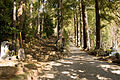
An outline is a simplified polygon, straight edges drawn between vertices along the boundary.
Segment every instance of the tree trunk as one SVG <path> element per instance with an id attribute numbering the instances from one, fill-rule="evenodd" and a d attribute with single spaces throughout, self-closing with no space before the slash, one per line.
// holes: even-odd
<path id="1" fill-rule="evenodd" d="M 100 21 L 99 8 L 99 0 L 95 0 L 95 6 L 96 18 L 96 49 L 99 49 L 100 47 Z"/>
<path id="2" fill-rule="evenodd" d="M 16 0 L 14 0 L 14 4 L 13 15 L 13 23 L 15 29 L 16 27 Z M 13 33 L 13 40 L 12 45 L 13 43 L 13 48 L 15 51 L 16 53 L 16 33 Z"/>
<path id="3" fill-rule="evenodd" d="M 63 30 L 64 32 L 63 27 L 63 8 L 62 10 L 63 6 L 62 1 L 64 0 L 60 0 L 60 38 L 61 36 L 60 40 L 60 44 L 63 44 Z"/>
<path id="4" fill-rule="evenodd" d="M 44 26 L 44 16 L 45 18 L 44 13 L 44 0 L 42 2 L 43 7 L 42 12 L 43 12 L 41 25 L 41 36 L 43 36 Z"/>
<path id="5" fill-rule="evenodd" d="M 19 29 L 21 30 L 23 28 L 24 20 L 24 16 L 25 8 L 25 4 L 24 0 L 21 0 L 20 4 L 19 5 L 18 12 L 17 16 L 19 21 Z"/>
<path id="6" fill-rule="evenodd" d="M 76 14 L 74 14 L 74 34 L 75 44 L 76 46 Z"/>
<path id="7" fill-rule="evenodd" d="M 16 27 L 16 0 L 14 0 L 14 4 L 13 15 L 13 23 L 15 29 Z M 15 39 L 16 37 L 16 33 L 14 37 Z"/>
<path id="8" fill-rule="evenodd" d="M 60 28 L 59 19 L 59 10 L 57 13 L 58 17 L 57 15 L 57 37 L 59 40 L 59 26 Z"/>
<path id="9" fill-rule="evenodd" d="M 79 6 L 80 18 L 80 47 L 83 48 L 83 26 L 82 13 L 82 9 L 80 8 L 82 8 L 81 4 L 81 0 L 79 0 L 79 4 L 80 2 Z"/>
<path id="10" fill-rule="evenodd" d="M 89 51 L 90 47 L 90 43 L 89 30 L 88 19 L 87 14 L 87 10 L 86 13 L 86 25 L 87 37 L 87 48 Z"/>
<path id="11" fill-rule="evenodd" d="M 78 46 L 78 37 L 79 39 L 78 35 L 79 31 L 78 30 L 78 25 L 79 27 L 78 22 L 78 13 L 76 11 L 76 35 L 77 39 L 76 42 L 77 40 L 76 44 L 77 42 L 76 46 Z"/>
<path id="12" fill-rule="evenodd" d="M 39 36 L 40 32 L 40 8 L 41 0 L 39 0 L 38 4 L 39 2 L 38 7 L 38 31 L 37 33 Z"/>
<path id="13" fill-rule="evenodd" d="M 83 2 L 82 0 L 82 12 L 83 24 L 83 29 L 84 41 L 84 47 L 83 48 L 87 50 L 89 49 L 90 43 L 89 45 L 90 41 L 89 43 L 89 37 L 88 24 L 87 15 L 86 6 Z"/>
<path id="14" fill-rule="evenodd" d="M 32 30 L 32 22 L 33 14 L 32 16 L 33 10 L 33 0 L 31 0 L 30 5 L 30 27 Z"/>
<path id="15" fill-rule="evenodd" d="M 60 24 L 60 0 L 59 0 L 57 6 L 57 7 L 59 10 L 57 12 L 57 37 L 59 40 L 59 36 Z"/>
<path id="16" fill-rule="evenodd" d="M 82 49 L 84 45 L 83 38 L 83 23 L 82 18 L 82 14 L 80 12 L 80 44 Z"/>
<path id="17" fill-rule="evenodd" d="M 19 24 L 19 29 L 21 32 L 23 27 L 25 15 L 25 1 L 23 0 L 21 0 L 18 8 L 18 14 L 17 15 L 19 23 L 18 26 Z M 17 35 L 17 43 L 16 41 L 17 46 L 16 44 L 17 50 L 15 51 L 18 51 L 20 47 L 20 37 L 21 36 Z M 21 37 L 22 39 L 22 36 Z M 22 42 L 22 41 L 21 40 L 21 42 Z M 22 45 L 21 46 L 22 48 Z"/>
<path id="18" fill-rule="evenodd" d="M 41 28 L 41 34 L 43 37 L 43 33 L 44 23 L 44 13 L 42 16 Z"/>

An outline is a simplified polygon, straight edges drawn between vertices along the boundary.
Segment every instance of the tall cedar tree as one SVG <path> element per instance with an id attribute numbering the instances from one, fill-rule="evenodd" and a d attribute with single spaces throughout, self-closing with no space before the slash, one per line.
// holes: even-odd
<path id="1" fill-rule="evenodd" d="M 96 49 L 99 49 L 100 47 L 100 21 L 99 8 L 99 0 L 95 0 L 95 6 L 96 18 Z"/>
<path id="2" fill-rule="evenodd" d="M 30 25 L 29 23 L 31 30 L 32 28 L 32 24 L 33 12 L 33 0 L 31 0 L 30 3 Z"/>
<path id="3" fill-rule="evenodd" d="M 83 48 L 83 25 L 82 21 L 83 23 L 82 18 L 82 11 L 81 6 L 82 8 L 81 4 L 81 0 L 79 0 L 79 10 L 80 16 L 79 14 L 80 19 L 79 17 L 80 21 L 80 25 L 79 23 L 80 27 L 80 47 Z"/>
<path id="4" fill-rule="evenodd" d="M 38 30 L 37 34 L 39 35 L 41 31 L 40 26 L 40 8 L 41 0 L 38 0 Z"/>
<path id="5" fill-rule="evenodd" d="M 77 42 L 76 46 L 78 46 L 78 37 L 79 39 L 78 35 L 79 31 L 78 30 L 78 25 L 79 27 L 78 22 L 78 13 L 76 11 L 76 32 Z"/>
<path id="6" fill-rule="evenodd" d="M 74 14 L 74 33 L 75 45 L 76 43 L 76 14 Z"/>
<path id="7" fill-rule="evenodd" d="M 83 48 L 87 50 L 90 49 L 90 44 L 89 40 L 90 42 L 89 37 L 88 24 L 87 14 L 86 5 L 84 0 L 82 0 L 82 13 L 83 25 L 83 29 L 84 43 L 84 47 Z"/>

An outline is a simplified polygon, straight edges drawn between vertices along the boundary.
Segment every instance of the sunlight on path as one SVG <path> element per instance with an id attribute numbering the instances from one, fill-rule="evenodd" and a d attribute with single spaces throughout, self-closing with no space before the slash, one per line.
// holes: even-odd
<path id="1" fill-rule="evenodd" d="M 107 62 L 98 61 L 96 57 L 91 56 L 84 52 L 79 50 L 79 48 L 76 48 L 71 42 L 70 44 L 70 48 L 71 56 L 67 57 L 67 58 L 55 61 L 50 62 L 46 62 L 44 67 L 41 69 L 43 69 L 39 75 L 39 79 L 42 80 L 120 80 L 120 67 L 116 65 L 105 63 Z"/>

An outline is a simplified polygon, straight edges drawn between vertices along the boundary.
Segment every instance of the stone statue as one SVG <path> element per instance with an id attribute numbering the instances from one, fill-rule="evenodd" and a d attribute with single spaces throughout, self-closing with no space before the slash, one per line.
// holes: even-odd
<path id="1" fill-rule="evenodd" d="M 25 59 L 25 52 L 23 48 L 20 48 L 18 51 L 18 60 L 20 61 L 24 61 Z"/>

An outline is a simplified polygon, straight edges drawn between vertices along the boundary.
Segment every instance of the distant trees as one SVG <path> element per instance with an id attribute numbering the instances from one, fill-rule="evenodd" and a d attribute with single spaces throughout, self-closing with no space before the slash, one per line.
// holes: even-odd
<path id="1" fill-rule="evenodd" d="M 119 13 L 120 9 L 119 5 L 120 1 L 118 0 L 104 0 L 106 1 L 100 0 L 92 0 L 88 1 L 84 0 L 38 0 L 1 0 L 0 3 L 0 10 L 1 8 L 0 15 L 0 32 L 1 40 L 6 40 L 7 38 L 11 38 L 12 40 L 12 34 L 16 34 L 14 35 L 14 39 L 18 33 L 22 32 L 23 39 L 29 39 L 35 37 L 36 35 L 37 34 L 44 38 L 48 37 L 54 33 L 54 28 L 57 27 L 57 35 L 58 39 L 61 39 L 60 35 L 61 36 L 62 36 L 65 30 L 69 32 L 69 35 L 74 35 L 74 39 L 77 47 L 78 46 L 79 46 L 84 49 L 88 50 L 92 47 L 93 48 L 99 49 L 100 47 L 108 44 L 112 42 L 116 42 L 116 44 L 119 40 L 119 37 L 114 36 L 119 34 L 119 27 L 120 15 Z M 115 34 L 113 37 L 111 33 Z"/>
<path id="2" fill-rule="evenodd" d="M 107 44 L 111 45 L 111 43 L 109 39 L 109 44 L 108 42 L 105 41 L 109 38 L 110 40 L 110 37 L 107 36 L 110 36 L 110 25 L 107 24 L 113 24 L 114 22 L 113 23 L 114 19 L 116 24 L 117 23 L 118 24 L 117 20 L 116 20 L 115 15 L 119 18 L 118 14 L 117 16 L 118 10 L 117 12 L 118 8 L 118 5 L 119 1 L 115 0 L 117 1 L 110 1 L 96 0 L 90 1 L 80 0 L 76 1 L 78 0 L 72 2 L 75 3 L 75 6 L 79 6 L 79 19 L 80 33 L 79 31 L 80 35 L 80 46 L 84 49 L 89 49 L 93 48 L 100 49 L 104 44 L 107 45 Z M 74 35 L 75 43 L 77 46 L 77 29 L 79 28 L 76 28 L 77 22 L 77 18 L 75 13 L 73 13 L 74 17 L 73 15 L 74 25 Z M 75 11 L 73 12 L 78 12 L 78 10 L 73 7 Z M 106 32 L 102 32 L 104 31 L 106 30 Z M 108 35 L 105 33 L 109 33 Z M 89 28 L 88 26 L 89 23 Z M 78 3 L 79 1 L 79 5 Z M 88 13 L 88 17 L 87 15 Z"/>
<path id="3" fill-rule="evenodd" d="M 78 10 L 76 6 L 75 11 L 73 15 L 74 15 L 74 34 L 75 42 L 76 46 L 78 46 L 79 38 L 79 27 L 78 14 Z"/>
<path id="4" fill-rule="evenodd" d="M 88 19 L 87 14 L 86 5 L 84 0 L 78 0 L 80 1 L 76 1 L 76 6 L 75 4 L 76 8 L 75 6 L 74 17 L 74 27 L 75 37 L 74 35 L 76 46 L 78 46 L 78 39 L 80 42 L 80 47 L 84 49 L 89 50 L 90 48 L 89 32 L 88 21 L 87 17 Z M 80 38 L 77 36 L 79 36 L 78 33 L 80 32 Z M 80 31 L 78 31 L 79 29 Z"/>

